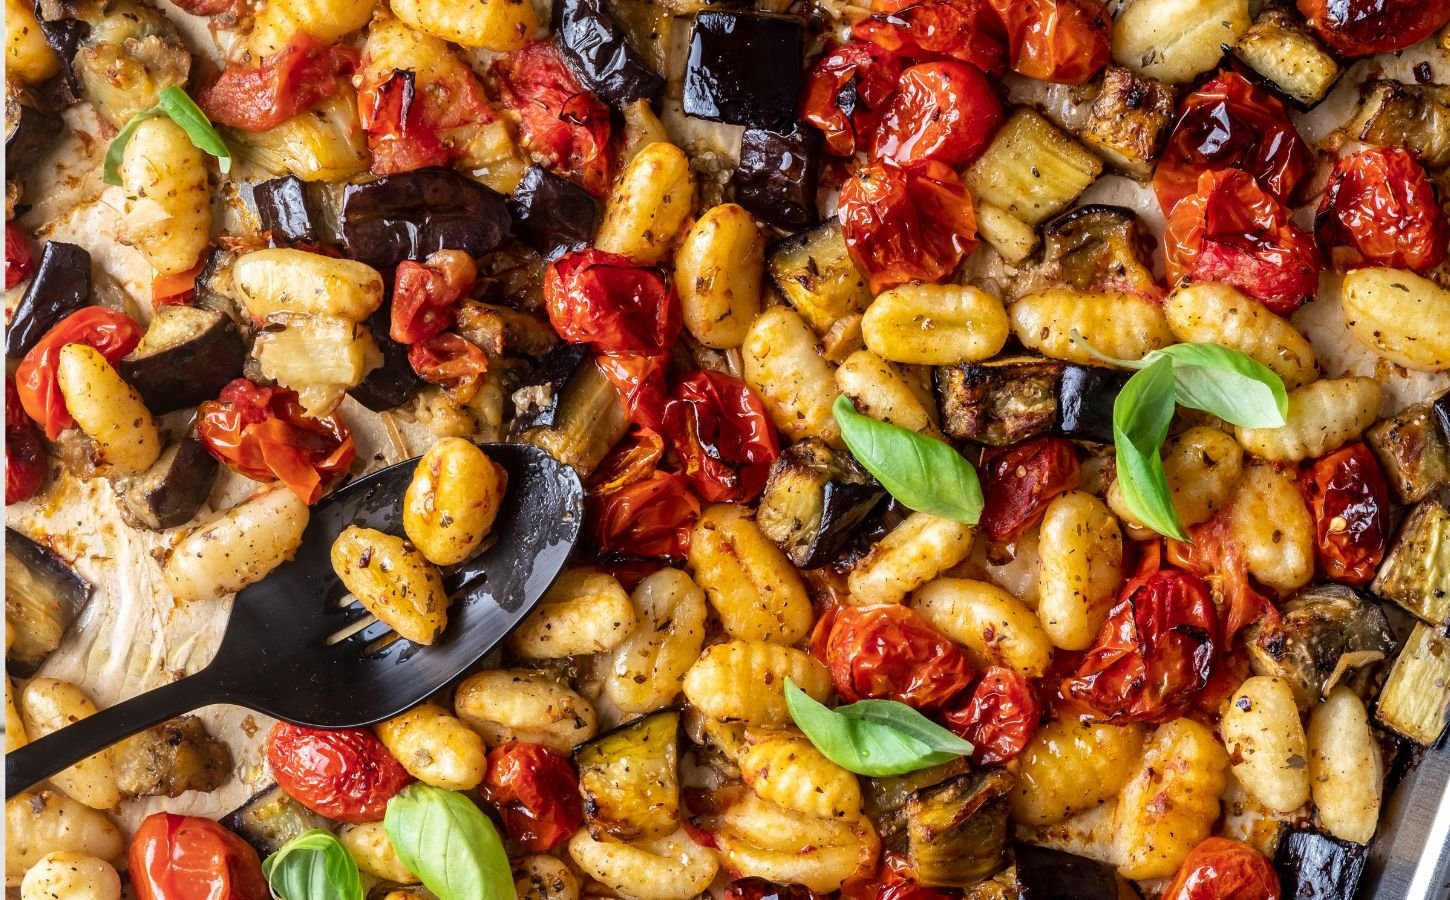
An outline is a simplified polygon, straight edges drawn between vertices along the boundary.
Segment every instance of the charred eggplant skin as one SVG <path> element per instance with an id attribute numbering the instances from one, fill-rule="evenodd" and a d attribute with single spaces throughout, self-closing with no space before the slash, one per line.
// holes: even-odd
<path id="1" fill-rule="evenodd" d="M 165 306 L 157 310 L 148 328 L 147 336 L 133 352 L 119 361 L 117 370 L 141 395 L 149 410 L 158 415 L 189 407 L 215 398 L 230 381 L 241 376 L 246 357 L 246 346 L 235 323 L 223 313 L 213 310 L 179 306 Z"/>
<path id="2" fill-rule="evenodd" d="M 937 368 L 934 372 L 934 384 L 943 414 L 943 430 L 955 440 L 969 440 L 990 446 L 1008 446 L 1051 430 L 1058 416 L 1060 385 L 1064 369 L 1064 363 L 1039 357 L 1010 357 L 983 363 L 970 363 Z"/>
<path id="3" fill-rule="evenodd" d="M 627 723 L 574 748 L 574 759 L 580 775 L 580 792 L 584 802 L 586 826 L 597 841 L 611 838 L 624 841 L 645 840 L 661 837 L 677 829 L 681 817 L 678 769 L 680 711 L 667 708 Z"/>
<path id="4" fill-rule="evenodd" d="M 127 486 L 120 496 L 123 506 L 144 527 L 158 531 L 183 525 L 192 519 L 209 495 L 219 469 L 219 464 L 192 431 L 165 451 L 153 466 Z"/>
<path id="5" fill-rule="evenodd" d="M 1377 603 L 1366 600 L 1350 587 L 1332 582 L 1306 587 L 1282 605 L 1282 615 L 1277 623 L 1263 621 L 1248 632 L 1247 650 L 1254 674 L 1281 677 L 1289 683 L 1301 710 L 1307 710 L 1320 701 L 1331 678 L 1339 670 L 1342 657 L 1352 654 L 1378 654 L 1381 659 L 1393 653 L 1395 640 L 1384 611 Z"/>
<path id="6" fill-rule="evenodd" d="M 255 794 L 242 805 L 220 820 L 221 824 L 241 837 L 254 847 L 263 858 L 275 852 L 292 839 L 312 828 L 332 829 L 334 823 L 320 814 L 313 812 L 288 795 L 275 783 Z"/>
<path id="7" fill-rule="evenodd" d="M 567 66 L 582 85 L 616 108 L 640 99 L 655 100 L 663 90 L 665 81 L 628 42 L 626 33 L 601 0 L 554 0 L 552 19 L 556 26 L 555 41 Z"/>
<path id="8" fill-rule="evenodd" d="M 796 126 L 796 106 L 802 80 L 803 28 L 798 19 L 745 11 L 706 10 L 696 13 L 683 86 L 683 108 L 687 116 L 786 133 Z"/>
<path id="9" fill-rule="evenodd" d="M 520 240 L 548 259 L 568 249 L 591 242 L 599 222 L 600 208 L 598 200 L 586 190 L 561 176 L 536 165 L 528 169 L 508 201 L 508 207 L 514 218 Z"/>
<path id="10" fill-rule="evenodd" d="M 1056 430 L 1064 436 L 1075 439 L 1107 444 L 1113 443 L 1112 416 L 1115 400 L 1132 373 L 1100 367 L 1067 364 L 1059 383 L 1058 410 Z"/>
<path id="11" fill-rule="evenodd" d="M 8 526 L 5 531 L 6 615 L 12 641 L 5 663 L 10 675 L 22 678 L 31 677 L 59 643 L 65 632 L 89 599 L 92 587 L 53 552 Z"/>
<path id="12" fill-rule="evenodd" d="M 27 168 L 50 148 L 64 127 L 61 119 L 39 105 L 33 96 L 18 88 L 6 92 L 6 124 L 5 149 L 7 164 L 7 177 L 13 178 Z"/>
<path id="13" fill-rule="evenodd" d="M 406 259 L 419 260 L 440 249 L 457 249 L 479 257 L 496 249 L 512 235 L 512 220 L 502 195 L 465 176 L 442 168 L 427 168 L 381 178 L 373 182 L 349 186 L 344 194 L 341 228 L 345 255 L 379 269 L 389 268 Z"/>
<path id="14" fill-rule="evenodd" d="M 283 244 L 302 242 L 317 243 L 321 234 L 316 206 L 305 182 L 292 174 L 259 183 L 252 189 L 262 230 L 270 232 L 274 243 Z"/>
<path id="15" fill-rule="evenodd" d="M 762 221 L 782 229 L 792 231 L 813 227 L 820 221 L 816 200 L 823 139 L 819 130 L 799 124 L 790 133 L 780 133 L 761 128 L 748 128 L 742 133 L 739 154 L 740 161 L 733 177 L 734 196 L 737 203 Z"/>
<path id="16" fill-rule="evenodd" d="M 808 438 L 785 449 L 773 465 L 759 505 L 757 522 L 763 532 L 783 550 L 795 565 L 804 569 L 818 568 L 834 561 L 886 496 L 885 491 L 846 454 L 832 449 L 818 439 Z"/>
<path id="17" fill-rule="evenodd" d="M 1281 884 L 1281 900 L 1323 900 L 1354 897 L 1368 858 L 1368 847 L 1330 837 L 1310 827 L 1287 827 L 1281 834 L 1274 857 L 1274 867 Z"/>
<path id="18" fill-rule="evenodd" d="M 1119 882 L 1114 867 L 1106 863 L 1051 848 L 1025 844 L 1019 844 L 1014 849 L 1019 900 L 1058 900 L 1063 897 L 1078 900 L 1116 900 L 1120 897 Z"/>
<path id="19" fill-rule="evenodd" d="M 77 245 L 51 240 L 45 246 L 35 273 L 20 302 L 5 335 L 5 355 L 12 359 L 21 358 L 59 321 L 79 309 L 91 303 L 91 258 L 89 253 Z"/>
<path id="20" fill-rule="evenodd" d="M 396 408 L 416 396 L 424 384 L 408 360 L 408 347 L 393 340 L 390 335 L 391 300 L 369 318 L 365 323 L 382 355 L 382 364 L 368 372 L 363 381 L 348 391 L 349 395 L 371 411 L 380 412 Z"/>
<path id="21" fill-rule="evenodd" d="M 1450 446 L 1450 391 L 1446 391 L 1433 401 L 1432 408 L 1432 414 L 1442 442 Z"/>
<path id="22" fill-rule="evenodd" d="M 561 344 L 541 360 L 527 386 L 515 392 L 516 411 L 512 426 L 513 435 L 517 435 L 534 428 L 557 425 L 560 402 L 569 383 L 582 367 L 590 363 L 591 355 L 588 346 L 577 344 Z"/>

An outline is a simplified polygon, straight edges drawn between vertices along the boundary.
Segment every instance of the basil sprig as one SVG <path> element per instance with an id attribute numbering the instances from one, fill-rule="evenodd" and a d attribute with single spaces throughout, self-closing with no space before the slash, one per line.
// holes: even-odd
<path id="1" fill-rule="evenodd" d="M 910 509 L 966 524 L 977 524 L 982 510 L 983 498 L 976 470 L 965 458 L 948 444 L 896 425 L 880 421 L 858 412 L 850 399 L 841 395 L 833 405 L 833 413 L 849 451 L 882 485 L 892 496 Z"/>
<path id="2" fill-rule="evenodd" d="M 135 115 L 122 129 L 109 146 L 104 159 L 103 178 L 106 184 L 121 185 L 119 170 L 125 148 L 142 122 L 165 114 L 184 130 L 193 145 L 218 159 L 220 171 L 224 174 L 229 173 L 231 162 L 230 152 L 206 115 L 185 92 L 180 86 L 173 85 L 160 91 L 156 105 Z"/>
<path id="3" fill-rule="evenodd" d="M 974 751 L 972 744 L 933 722 L 906 704 L 889 700 L 865 700 L 831 709 L 815 701 L 788 678 L 785 684 L 785 703 L 794 722 L 823 755 L 849 771 L 865 776 L 890 776 L 904 774 L 944 763 Z"/>
<path id="4" fill-rule="evenodd" d="M 1174 414 L 1175 396 L 1172 360 L 1163 357 L 1132 376 L 1121 390 L 1114 404 L 1113 425 L 1118 481 L 1125 503 L 1142 524 L 1161 534 L 1182 541 L 1188 540 L 1173 503 L 1159 452 Z"/>
<path id="5" fill-rule="evenodd" d="M 363 900 L 364 896 L 359 869 L 353 858 L 333 834 L 323 829 L 313 829 L 302 833 L 263 861 L 262 869 L 274 896 L 286 900 Z"/>
<path id="6" fill-rule="evenodd" d="M 508 859 L 498 832 L 487 816 L 464 794 L 415 782 L 389 799 L 384 820 L 385 830 L 398 857 L 439 900 L 515 900 L 516 893 Z"/>

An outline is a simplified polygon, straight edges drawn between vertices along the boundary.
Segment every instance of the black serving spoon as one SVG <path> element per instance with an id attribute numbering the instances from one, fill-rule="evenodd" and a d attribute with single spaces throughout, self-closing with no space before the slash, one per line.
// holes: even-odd
<path id="1" fill-rule="evenodd" d="M 506 494 L 486 551 L 445 574 L 451 601 L 445 633 L 426 648 L 397 637 L 358 604 L 341 605 L 347 594 L 329 562 L 334 538 L 351 523 L 401 535 L 401 502 L 418 460 L 399 463 L 351 483 L 315 505 L 295 558 L 237 594 L 221 645 L 212 662 L 199 672 L 102 710 L 6 755 L 6 798 L 147 727 L 209 704 L 233 703 L 293 723 L 322 728 L 362 727 L 395 716 L 445 686 L 501 643 L 553 583 L 574 546 L 583 520 L 583 490 L 577 474 L 536 447 L 522 444 L 488 444 L 483 449 L 509 473 Z"/>

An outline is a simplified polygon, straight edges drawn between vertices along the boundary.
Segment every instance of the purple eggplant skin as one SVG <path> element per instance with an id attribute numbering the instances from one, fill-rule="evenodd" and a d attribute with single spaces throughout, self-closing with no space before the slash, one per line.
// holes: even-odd
<path id="1" fill-rule="evenodd" d="M 82 95 L 81 84 L 74 70 L 73 59 L 82 42 L 90 35 L 91 27 L 89 23 L 76 18 L 67 17 L 52 19 L 46 17 L 46 2 L 37 2 L 34 7 L 35 16 L 46 41 L 62 62 L 62 77 L 72 99 L 79 100 Z"/>
<path id="2" fill-rule="evenodd" d="M 1064 369 L 1059 385 L 1059 397 L 1056 429 L 1060 434 L 1073 439 L 1108 444 L 1114 443 L 1112 424 L 1113 407 L 1117 397 L 1132 373 L 1100 367 L 1069 364 Z"/>
<path id="3" fill-rule="evenodd" d="M 379 269 L 391 268 L 406 259 L 419 260 L 440 249 L 457 249 L 479 257 L 499 248 L 512 234 L 512 220 L 503 196 L 466 176 L 443 168 L 427 168 L 381 178 L 369 183 L 349 186 L 344 194 L 341 228 L 344 254 Z"/>
<path id="4" fill-rule="evenodd" d="M 1450 391 L 1446 391 L 1433 401 L 1431 410 L 1433 418 L 1443 440 L 1446 444 L 1450 444 Z"/>
<path id="5" fill-rule="evenodd" d="M 1014 849 L 1019 900 L 1061 900 L 1066 897 L 1075 900 L 1116 900 L 1120 897 L 1119 880 L 1113 866 L 1091 859 L 1055 849 L 1019 843 Z"/>
<path id="6" fill-rule="evenodd" d="M 591 363 L 592 353 L 586 344 L 560 344 L 539 362 L 526 387 L 513 393 L 516 402 L 521 398 L 528 398 L 526 404 L 516 408 L 510 431 L 516 436 L 533 428 L 551 426 L 557 424 L 560 402 L 569 384 L 583 367 Z"/>
<path id="7" fill-rule="evenodd" d="M 1281 835 L 1274 858 L 1274 867 L 1281 884 L 1281 900 L 1341 900 L 1354 897 L 1368 858 L 1367 846 L 1340 840 L 1321 833 L 1311 827 L 1285 828 Z"/>
<path id="8" fill-rule="evenodd" d="M 11 676 L 25 678 L 32 676 L 59 645 L 66 631 L 91 597 L 92 586 L 50 549 L 6 526 L 4 540 L 6 615 L 9 634 L 13 641 L 6 655 L 6 669 Z"/>
<path id="9" fill-rule="evenodd" d="M 193 406 L 215 398 L 230 381 L 242 376 L 247 348 L 235 323 L 225 314 L 215 310 L 183 306 L 164 306 L 156 309 L 141 341 L 133 351 L 116 364 L 117 371 L 140 395 L 151 413 L 159 415 Z"/>
<path id="10" fill-rule="evenodd" d="M 759 128 L 747 128 L 742 133 L 739 154 L 740 161 L 733 177 L 734 198 L 737 203 L 763 222 L 787 231 L 799 231 L 819 224 L 820 218 L 816 202 L 822 147 L 822 135 L 818 130 L 798 124 L 792 132 L 784 134 Z"/>
<path id="11" fill-rule="evenodd" d="M 528 169 L 508 201 L 508 207 L 513 216 L 519 239 L 547 259 L 552 259 L 566 250 L 591 243 L 600 217 L 599 201 L 586 190 L 561 176 L 536 165 Z"/>
<path id="12" fill-rule="evenodd" d="M 89 253 L 77 245 L 51 240 L 44 246 L 40 261 L 5 334 L 4 351 L 7 358 L 16 359 L 23 357 L 59 321 L 91 303 L 91 258 Z"/>
<path id="13" fill-rule="evenodd" d="M 209 495 L 219 470 L 219 462 L 207 450 L 193 429 L 165 451 L 150 469 L 130 480 L 121 494 L 121 504 L 136 522 L 147 529 L 159 531 L 186 524 L 194 517 Z"/>
<path id="14" fill-rule="evenodd" d="M 706 10 L 696 13 L 683 86 L 683 109 L 687 116 L 786 133 L 796 128 L 798 98 L 802 81 L 803 29 L 799 20 L 790 17 L 744 11 Z"/>
<path id="15" fill-rule="evenodd" d="M 13 178 L 45 155 L 65 127 L 60 117 L 46 110 L 28 91 L 6 91 L 6 124 L 5 151 L 7 163 L 7 177 Z"/>
<path id="16" fill-rule="evenodd" d="M 408 360 L 408 347 L 393 340 L 389 334 L 391 317 L 391 302 L 385 304 L 365 322 L 382 354 L 383 363 L 369 372 L 361 382 L 348 391 L 349 395 L 373 412 L 381 412 L 395 408 L 412 399 L 422 388 L 423 382 Z"/>
<path id="17" fill-rule="evenodd" d="M 617 108 L 640 99 L 655 100 L 663 91 L 665 81 L 628 42 L 626 33 L 601 0 L 554 0 L 552 18 L 555 25 L 555 42 L 566 65 L 583 86 L 605 102 Z"/>
<path id="18" fill-rule="evenodd" d="M 273 242 L 280 245 L 302 242 L 319 243 L 321 234 L 316 206 L 305 182 L 292 174 L 259 183 L 253 187 L 253 197 L 263 230 L 270 232 Z"/>

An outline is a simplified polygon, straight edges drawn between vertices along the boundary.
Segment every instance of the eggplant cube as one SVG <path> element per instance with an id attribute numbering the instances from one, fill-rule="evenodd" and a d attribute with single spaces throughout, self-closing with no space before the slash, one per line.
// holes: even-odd
<path id="1" fill-rule="evenodd" d="M 841 320 L 860 316 L 873 299 L 866 281 L 852 261 L 840 226 L 834 219 L 819 226 L 778 241 L 769 250 L 766 270 L 779 291 L 818 335 L 824 335 L 836 327 Z"/>
<path id="2" fill-rule="evenodd" d="M 554 0 L 552 20 L 556 25 L 555 41 L 566 64 L 582 85 L 613 106 L 620 107 L 640 99 L 652 100 L 661 94 L 665 81 L 628 41 L 626 31 L 601 0 Z"/>
<path id="3" fill-rule="evenodd" d="M 1015 777 L 1004 769 L 992 768 L 979 773 L 964 774 L 912 793 L 906 804 L 907 857 L 918 883 L 929 886 L 964 888 L 991 876 L 1006 866 L 1007 824 L 1007 796 L 1015 782 Z"/>
<path id="4" fill-rule="evenodd" d="M 262 228 L 271 234 L 274 243 L 318 242 L 321 234 L 317 212 L 306 183 L 293 174 L 257 184 L 252 190 Z"/>
<path id="5" fill-rule="evenodd" d="M 680 712 L 669 708 L 635 720 L 577 747 L 574 752 L 587 827 L 596 840 L 640 841 L 662 837 L 678 829 L 680 821 L 679 740 Z"/>
<path id="6" fill-rule="evenodd" d="M 329 829 L 335 824 L 320 814 L 308 809 L 274 784 L 264 788 L 222 819 L 221 824 L 247 841 L 263 857 L 270 855 L 294 838 L 307 831 L 316 828 Z"/>
<path id="7" fill-rule="evenodd" d="M 785 134 L 759 128 L 748 128 L 742 133 L 739 154 L 740 161 L 733 178 L 735 201 L 765 223 L 787 230 L 797 230 L 814 226 L 819 220 L 816 197 L 823 140 L 820 131 L 798 124 L 793 132 Z"/>
<path id="8" fill-rule="evenodd" d="M 209 495 L 220 465 L 193 432 L 188 434 L 165 450 L 151 468 L 128 483 L 120 494 L 121 505 L 141 527 L 158 531 L 183 525 L 192 519 Z"/>
<path id="9" fill-rule="evenodd" d="M 1434 498 L 1428 498 L 1416 506 L 1407 516 L 1393 545 L 1371 586 L 1373 593 L 1397 604 L 1421 619 L 1442 628 L 1450 623 L 1450 512 Z"/>
<path id="10" fill-rule="evenodd" d="M 1366 439 L 1382 466 L 1389 482 L 1404 503 L 1411 504 L 1422 500 L 1440 485 L 1450 482 L 1450 444 L 1435 423 L 1436 413 L 1431 403 L 1425 402 L 1408 407 L 1397 415 L 1373 426 L 1366 434 Z"/>
<path id="11" fill-rule="evenodd" d="M 409 347 L 391 339 L 390 332 L 391 300 L 366 320 L 366 325 L 381 354 L 382 363 L 367 373 L 363 380 L 348 391 L 349 395 L 371 411 L 378 412 L 393 409 L 414 397 L 423 386 L 423 382 L 408 360 Z"/>
<path id="12" fill-rule="evenodd" d="M 1300 710 L 1307 710 L 1320 700 L 1333 679 L 1347 678 L 1352 669 L 1380 661 L 1392 652 L 1396 643 L 1383 609 L 1376 603 L 1364 601 L 1352 588 L 1332 582 L 1306 587 L 1283 604 L 1281 620 L 1272 624 L 1265 620 L 1251 628 L 1246 646 L 1254 674 L 1280 677 L 1290 685 Z"/>
<path id="13" fill-rule="evenodd" d="M 4 543 L 5 567 L 5 614 L 11 643 L 5 658 L 9 675 L 22 678 L 30 677 L 60 644 L 67 630 L 90 598 L 92 586 L 74 572 L 69 565 L 53 552 L 22 534 L 6 527 Z"/>
<path id="14" fill-rule="evenodd" d="M 1376 705 L 1375 717 L 1381 724 L 1400 735 L 1423 746 L 1434 745 L 1444 732 L 1450 715 L 1450 639 L 1439 629 L 1421 622 L 1416 624 L 1396 659 L 1384 684 Z"/>
<path id="15" fill-rule="evenodd" d="M 9 177 L 15 177 L 41 158 L 65 126 L 58 116 L 36 104 L 29 94 L 18 87 L 7 89 L 5 103 L 5 151 Z"/>
<path id="16" fill-rule="evenodd" d="M 1133 373 L 1099 367 L 1068 364 L 1064 370 L 1059 389 L 1057 431 L 1070 438 L 1101 443 L 1113 443 L 1112 413 L 1116 398 Z"/>
<path id="17" fill-rule="evenodd" d="M 598 202 L 594 196 L 574 183 L 539 166 L 532 166 L 526 172 L 508 202 L 522 241 L 545 257 L 552 257 L 555 253 L 592 241 L 600 213 Z"/>
<path id="18" fill-rule="evenodd" d="M 796 106 L 802 81 L 803 27 L 795 18 L 743 11 L 705 10 L 696 14 L 683 86 L 683 109 L 688 116 L 786 133 L 796 126 Z"/>
<path id="19" fill-rule="evenodd" d="M 808 438 L 785 449 L 773 465 L 758 508 L 757 523 L 764 534 L 779 546 L 796 566 L 807 569 L 820 567 L 834 561 L 840 551 L 885 496 L 885 492 L 848 454 L 833 450 L 818 439 Z"/>
<path id="20" fill-rule="evenodd" d="M 1368 857 L 1368 846 L 1332 838 L 1309 827 L 1287 828 L 1281 835 L 1274 858 L 1274 867 L 1281 884 L 1281 900 L 1325 900 L 1355 897 Z"/>
<path id="21" fill-rule="evenodd" d="M 1117 900 L 1120 896 L 1119 880 L 1114 866 L 1096 860 L 1052 848 L 1023 844 L 1014 849 L 1016 877 L 1018 889 L 1017 900 L 1059 900 L 1066 897 L 1075 900 Z"/>
<path id="22" fill-rule="evenodd" d="M 116 364 L 119 374 L 137 390 L 150 411 L 158 415 L 195 405 L 215 398 L 230 381 L 242 375 L 247 349 L 235 323 L 225 314 L 214 310 L 183 306 L 165 306 L 157 309 L 141 341 L 133 351 Z"/>
<path id="23" fill-rule="evenodd" d="M 406 259 L 419 260 L 440 249 L 457 249 L 479 257 L 496 249 L 512 235 L 512 220 L 502 196 L 472 179 L 447 169 L 429 168 L 385 177 L 369 183 L 349 186 L 344 195 L 341 230 L 346 255 L 379 269 L 389 268 Z"/>
<path id="24" fill-rule="evenodd" d="M 943 414 L 943 428 L 949 436 L 958 440 L 970 440 L 990 446 L 1007 446 L 1049 431 L 1057 417 L 1059 383 L 1063 375 L 1063 363 L 1036 357 L 1011 357 L 982 363 L 969 363 L 935 369 L 934 379 Z"/>
<path id="25" fill-rule="evenodd" d="M 90 303 L 91 285 L 91 258 L 88 252 L 77 245 L 51 240 L 44 247 L 39 264 L 6 330 L 4 349 L 6 357 L 14 359 L 21 358 L 60 320 Z"/>

